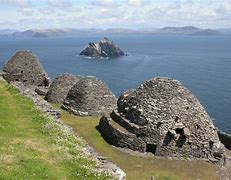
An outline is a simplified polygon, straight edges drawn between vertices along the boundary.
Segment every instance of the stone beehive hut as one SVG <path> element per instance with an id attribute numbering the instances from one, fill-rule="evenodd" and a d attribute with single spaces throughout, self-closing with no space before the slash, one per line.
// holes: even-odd
<path id="1" fill-rule="evenodd" d="M 19 81 L 24 82 L 24 83 L 29 85 L 44 86 L 44 75 L 48 76 L 47 75 L 47 74 L 40 63 L 36 55 L 31 52 L 26 50 L 22 50 L 15 53 L 15 55 L 8 61 L 3 69 L 5 73 L 3 77 L 9 82 L 12 81 Z"/>
<path id="2" fill-rule="evenodd" d="M 70 90 L 62 106 L 62 108 L 67 110 L 68 111 L 77 115 L 83 116 L 86 115 L 97 115 L 111 112 L 116 106 L 116 99 L 114 95 L 109 89 L 105 83 L 104 83 L 100 80 L 94 77 L 84 77 L 86 78 L 81 78 Z"/>
<path id="3" fill-rule="evenodd" d="M 53 81 L 45 97 L 45 98 L 48 102 L 55 103 L 63 103 L 63 102 L 67 95 L 69 91 L 82 77 L 80 76 L 76 76 L 66 73 L 61 75 Z"/>
<path id="4" fill-rule="evenodd" d="M 116 146 L 129 148 L 133 150 L 144 152 L 151 152 L 156 155 L 163 156 L 189 157 L 208 158 L 212 160 L 222 162 L 225 156 L 223 144 L 219 141 L 217 133 L 217 128 L 215 128 L 211 119 L 195 96 L 178 81 L 168 78 L 154 78 L 146 82 L 136 89 L 125 93 L 120 97 L 117 103 L 118 108 L 111 113 L 109 117 L 102 117 L 99 126 L 99 130 L 108 142 Z"/>

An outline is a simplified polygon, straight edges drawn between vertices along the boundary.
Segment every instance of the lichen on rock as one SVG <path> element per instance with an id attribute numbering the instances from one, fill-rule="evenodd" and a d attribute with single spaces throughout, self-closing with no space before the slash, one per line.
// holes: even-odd
<path id="1" fill-rule="evenodd" d="M 82 116 L 93 115 L 98 115 L 111 112 L 116 106 L 116 99 L 114 95 L 109 89 L 105 83 L 98 79 L 97 78 L 88 76 L 88 77 L 81 78 L 70 90 L 67 95 L 62 106 L 62 108 L 74 114 Z"/>
<path id="2" fill-rule="evenodd" d="M 18 81 L 22 82 L 27 85 L 44 86 L 45 86 L 44 80 L 44 76 L 48 76 L 46 72 L 43 68 L 36 55 L 34 54 L 30 51 L 26 50 L 22 50 L 15 53 L 13 57 L 6 63 L 4 68 L 3 69 L 4 73 L 3 76 L 5 80 L 9 82 L 12 81 Z"/>
<path id="3" fill-rule="evenodd" d="M 211 119 L 203 107 L 194 95 L 178 81 L 170 78 L 162 78 L 158 77 L 147 81 L 135 90 L 126 92 L 119 97 L 117 104 L 117 108 L 110 115 L 110 117 L 102 117 L 99 124 L 99 130 L 108 142 L 116 146 L 123 147 L 142 152 L 150 152 L 159 156 L 190 157 L 210 159 L 212 161 L 224 163 L 225 155 L 224 145 L 220 141 L 217 134 L 217 129 L 213 124 Z M 126 131 L 122 130 L 123 127 Z"/>
<path id="4" fill-rule="evenodd" d="M 70 89 L 82 78 L 84 77 L 80 76 L 76 76 L 71 74 L 65 73 L 55 79 L 50 86 L 48 91 L 45 97 L 45 98 L 48 102 L 62 104 L 65 99 Z"/>

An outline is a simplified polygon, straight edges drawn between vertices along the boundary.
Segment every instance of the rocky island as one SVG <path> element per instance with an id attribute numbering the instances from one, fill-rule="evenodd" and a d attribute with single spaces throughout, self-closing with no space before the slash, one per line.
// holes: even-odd
<path id="1" fill-rule="evenodd" d="M 124 56 L 125 54 L 114 42 L 109 40 L 109 39 L 105 37 L 98 43 L 89 43 L 81 53 L 80 51 L 80 55 L 81 55 L 94 58 L 111 58 L 115 57 Z"/>
<path id="2" fill-rule="evenodd" d="M 170 78 L 157 77 L 147 81 L 136 89 L 127 91 L 120 96 L 116 105 L 116 99 L 114 95 L 103 81 L 91 76 L 86 77 L 73 75 L 65 73 L 56 78 L 49 87 L 44 87 L 44 78 L 47 74 L 40 63 L 36 55 L 29 51 L 18 51 L 6 64 L 3 71 L 0 70 L 0 75 L 20 91 L 23 95 L 28 97 L 34 102 L 36 107 L 55 121 L 53 122 L 64 128 L 61 117 L 61 111 L 54 108 L 50 103 L 55 103 L 62 104 L 62 108 L 71 113 L 78 116 L 96 116 L 104 114 L 97 127 L 106 141 L 111 144 L 116 146 L 125 151 L 144 156 L 152 157 L 151 153 L 157 156 L 162 156 L 178 160 L 182 159 L 195 160 L 201 159 L 218 164 L 222 166 L 221 172 L 226 174 L 221 174 L 222 178 L 230 174 L 231 159 L 230 154 L 225 148 L 230 149 L 231 135 L 218 130 L 213 124 L 212 120 L 201 104 L 193 94 L 178 81 Z M 99 164 L 100 167 L 119 179 L 124 179 L 126 175 L 122 170 L 102 157 L 97 154 L 89 145 L 84 147 L 84 153 L 90 153 Z M 45 88 L 49 92 L 44 92 L 43 96 L 35 90 L 38 88 Z"/>
<path id="3" fill-rule="evenodd" d="M 117 103 L 117 108 L 110 115 L 110 117 L 102 117 L 99 124 L 99 130 L 103 136 L 109 143 L 119 147 L 128 148 L 136 151 L 153 153 L 158 156 L 183 157 L 203 158 L 208 159 L 213 162 L 224 164 L 225 160 L 225 150 L 224 146 L 220 141 L 217 133 L 218 129 L 213 124 L 211 119 L 203 107 L 194 95 L 179 82 L 179 81 L 168 78 L 154 78 L 147 81 L 135 90 L 128 91 L 121 95 Z"/>

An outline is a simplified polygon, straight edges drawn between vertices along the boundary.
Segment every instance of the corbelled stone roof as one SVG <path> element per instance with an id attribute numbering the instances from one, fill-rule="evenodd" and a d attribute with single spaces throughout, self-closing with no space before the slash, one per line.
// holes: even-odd
<path id="1" fill-rule="evenodd" d="M 109 89 L 105 83 L 104 83 L 100 80 L 94 77 L 84 77 L 79 80 L 70 90 L 62 106 L 62 108 L 63 108 L 72 113 L 83 116 L 86 115 L 97 115 L 111 112 L 116 106 L 116 99 L 114 95 Z"/>
<path id="2" fill-rule="evenodd" d="M 30 51 L 26 50 L 22 50 L 15 53 L 13 57 L 6 63 L 4 69 L 3 67 L 3 71 L 6 73 L 2 76 L 8 81 L 19 81 L 24 82 L 24 83 L 29 85 L 44 86 L 44 75 L 47 76 L 47 74 L 40 63 L 36 55 L 34 54 Z"/>
<path id="3" fill-rule="evenodd" d="M 111 114 L 111 118 L 107 117 L 102 117 L 100 123 L 100 130 L 103 136 L 111 143 L 117 146 L 125 147 L 143 152 L 151 152 L 157 155 L 164 156 L 180 156 L 204 158 L 216 159 L 216 161 L 223 161 L 225 155 L 224 146 L 219 140 L 217 133 L 217 128 L 215 128 L 211 119 L 203 107 L 194 95 L 178 81 L 170 78 L 155 78 L 147 81 L 135 90 L 126 92 L 119 97 L 117 104 L 117 108 Z"/>
<path id="4" fill-rule="evenodd" d="M 65 99 L 70 89 L 83 77 L 79 76 L 75 76 L 67 73 L 65 73 L 61 75 L 54 80 L 49 88 L 49 89 L 45 97 L 45 98 L 48 102 L 55 103 L 60 103 L 61 105 Z"/>

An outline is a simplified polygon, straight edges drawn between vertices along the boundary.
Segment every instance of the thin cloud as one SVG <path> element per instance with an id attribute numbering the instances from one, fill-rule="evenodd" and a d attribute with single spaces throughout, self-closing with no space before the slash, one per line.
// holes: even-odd
<path id="1" fill-rule="evenodd" d="M 128 6 L 141 7 L 143 7 L 150 4 L 152 2 L 149 0 L 128 0 L 127 3 Z"/>
<path id="2" fill-rule="evenodd" d="M 90 4 L 94 6 L 109 7 L 115 7 L 119 6 L 119 3 L 117 1 L 113 0 L 95 0 L 97 1 L 92 1 Z"/>
<path id="3" fill-rule="evenodd" d="M 86 27 L 105 28 L 115 27 L 138 28 L 157 28 L 165 26 L 177 26 L 192 25 L 204 28 L 224 27 L 231 26 L 231 0 L 218 1 L 186 0 L 174 0 L 176 1 L 168 0 L 158 0 L 154 1 L 150 0 L 90 0 L 83 1 L 67 0 L 43 0 L 39 1 L 31 0 L 0 0 L 0 3 L 3 3 L 13 7 L 13 8 L 8 11 L 3 11 L 0 20 L 4 21 L 9 16 L 17 22 L 14 26 L 14 28 L 21 28 L 20 20 L 23 20 L 23 26 L 27 29 L 40 26 L 40 28 L 59 27 L 86 28 Z M 21 8 L 15 12 L 15 7 Z"/>
<path id="4" fill-rule="evenodd" d="M 3 4 L 15 7 L 24 8 L 32 7 L 31 6 L 31 1 L 29 0 L 0 0 L 0 4 Z"/>
<path id="5" fill-rule="evenodd" d="M 46 0 L 46 4 L 51 7 L 56 8 L 68 8 L 73 6 L 73 3 L 71 1 L 67 0 Z"/>

